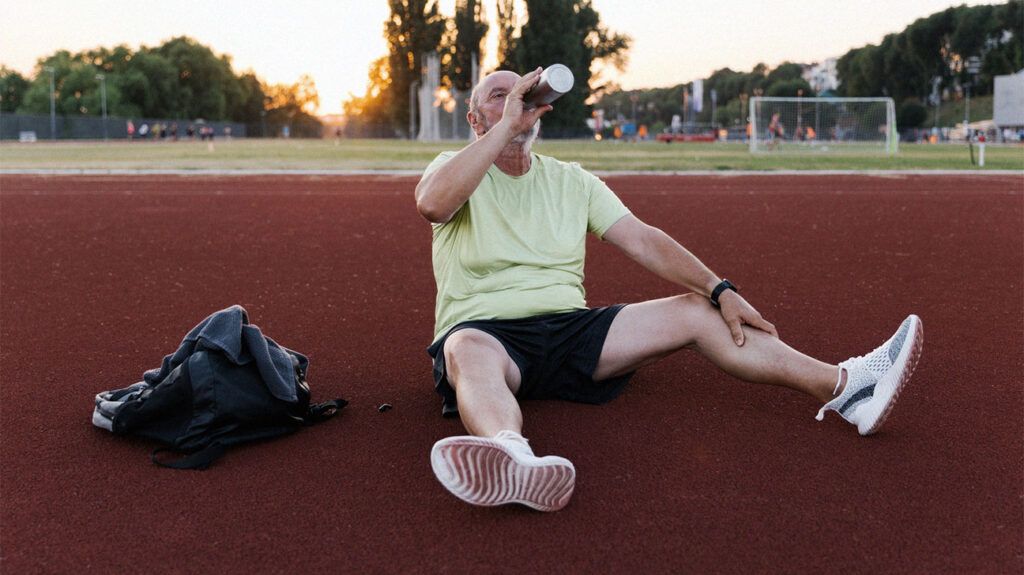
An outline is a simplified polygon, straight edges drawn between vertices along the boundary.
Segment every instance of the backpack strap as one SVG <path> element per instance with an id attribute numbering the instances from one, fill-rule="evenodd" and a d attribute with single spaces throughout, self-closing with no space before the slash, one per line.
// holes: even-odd
<path id="1" fill-rule="evenodd" d="M 333 400 L 311 405 L 310 406 L 304 418 L 306 425 L 313 425 L 327 420 L 335 416 L 339 410 L 349 404 L 345 399 L 338 398 Z"/>
<path id="2" fill-rule="evenodd" d="M 205 448 L 173 461 L 162 461 L 157 457 L 159 453 L 166 452 L 175 450 L 168 448 L 160 448 L 153 451 L 151 455 L 151 459 L 154 464 L 167 468 L 204 470 L 211 464 L 225 454 L 226 448 L 218 443 L 214 442 Z"/>

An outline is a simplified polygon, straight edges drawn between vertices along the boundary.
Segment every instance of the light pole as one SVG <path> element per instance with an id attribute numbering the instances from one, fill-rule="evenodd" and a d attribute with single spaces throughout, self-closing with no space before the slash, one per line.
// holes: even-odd
<path id="1" fill-rule="evenodd" d="M 802 136 L 803 131 L 802 126 L 802 106 L 803 88 L 797 90 L 797 111 L 796 130 L 795 134 Z"/>
<path id="2" fill-rule="evenodd" d="M 969 142 L 971 137 L 969 123 L 970 95 L 970 90 L 980 69 L 980 60 L 976 55 L 968 59 L 967 66 L 967 71 L 970 77 L 965 85 L 966 93 L 966 100 L 964 116 L 964 129 L 965 137 Z"/>
<path id="3" fill-rule="evenodd" d="M 717 130 L 718 130 L 716 122 L 717 106 L 717 93 L 715 89 L 710 89 L 710 98 L 712 106 L 711 124 L 716 133 L 716 141 L 717 139 Z"/>
<path id="4" fill-rule="evenodd" d="M 409 121 L 409 139 L 412 140 L 416 139 L 416 119 L 417 103 L 416 92 L 420 83 L 416 81 L 409 84 L 409 104 L 410 108 Z"/>
<path id="5" fill-rule="evenodd" d="M 964 123 L 965 137 L 969 147 L 971 164 L 974 165 L 974 158 L 971 131 L 969 125 L 970 91 L 972 84 L 976 82 L 977 75 L 980 70 L 980 60 L 976 55 L 968 59 L 967 67 L 967 71 L 970 76 L 970 78 L 966 85 L 966 94 L 965 117 Z"/>
<path id="6" fill-rule="evenodd" d="M 107 115 L 107 101 L 105 83 L 105 74 L 97 74 L 96 77 L 101 83 L 101 96 L 102 108 L 103 128 L 104 140 L 108 141 Z"/>
<path id="7" fill-rule="evenodd" d="M 50 73 L 50 80 L 49 84 L 50 92 L 50 114 L 51 140 L 56 142 L 56 128 L 55 105 L 55 69 L 51 66 L 45 66 L 44 71 Z"/>

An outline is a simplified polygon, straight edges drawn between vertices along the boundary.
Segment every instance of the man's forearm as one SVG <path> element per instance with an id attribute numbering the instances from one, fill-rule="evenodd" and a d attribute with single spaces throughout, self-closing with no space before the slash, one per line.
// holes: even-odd
<path id="1" fill-rule="evenodd" d="M 634 257 L 641 265 L 662 278 L 687 288 L 694 292 L 709 298 L 711 292 L 721 279 L 702 263 L 698 258 L 660 229 L 649 227 L 645 235 L 644 242 L 646 249 L 640 250 Z"/>
<path id="2" fill-rule="evenodd" d="M 447 222 L 470 197 L 482 180 L 487 171 L 511 138 L 509 128 L 500 121 L 492 130 L 463 149 L 437 170 L 422 179 L 417 186 L 416 191 L 417 208 L 424 217 L 435 223 Z"/>

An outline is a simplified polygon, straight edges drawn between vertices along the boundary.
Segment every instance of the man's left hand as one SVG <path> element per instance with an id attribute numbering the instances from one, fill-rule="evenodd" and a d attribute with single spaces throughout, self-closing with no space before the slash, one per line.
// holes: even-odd
<path id="1" fill-rule="evenodd" d="M 761 314 L 736 292 L 731 290 L 726 290 L 719 296 L 720 312 L 731 332 L 737 346 L 744 346 L 745 338 L 741 325 L 747 325 L 765 332 L 777 338 L 778 334 L 774 325 L 762 318 Z"/>

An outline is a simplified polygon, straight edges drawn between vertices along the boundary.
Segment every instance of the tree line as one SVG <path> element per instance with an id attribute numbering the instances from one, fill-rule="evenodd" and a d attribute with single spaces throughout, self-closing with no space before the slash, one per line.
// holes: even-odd
<path id="1" fill-rule="evenodd" d="M 990 95 L 993 90 L 995 76 L 1014 73 L 1024 67 L 1024 0 L 1010 0 L 1004 4 L 953 7 L 917 20 L 901 32 L 886 35 L 878 46 L 871 44 L 849 51 L 838 59 L 839 93 L 845 96 L 891 96 L 899 107 L 898 125 L 908 128 L 919 127 L 928 115 L 925 106 L 952 97 L 961 97 L 968 88 L 973 95 Z M 975 75 L 968 64 L 973 59 L 979 66 Z"/>
<path id="2" fill-rule="evenodd" d="M 449 91 L 467 92 L 471 87 L 472 62 L 484 60 L 483 41 L 489 28 L 484 3 L 479 0 L 456 0 L 454 18 L 441 15 L 437 0 L 389 0 L 390 15 L 384 24 L 384 34 L 388 44 L 388 54 L 375 60 L 370 68 L 368 88 L 364 96 L 352 98 L 343 105 L 350 122 L 381 127 L 394 135 L 409 135 L 411 94 L 420 80 L 424 54 L 438 53 L 441 66 L 441 87 Z M 597 60 L 622 70 L 631 41 L 628 36 L 610 31 L 601 21 L 590 0 L 525 0 L 523 14 L 516 14 L 514 0 L 497 0 L 495 4 L 499 43 L 497 52 L 498 68 L 524 73 L 539 66 L 561 63 L 569 67 L 575 76 L 576 85 L 543 120 L 546 135 L 574 135 L 585 131 L 590 109 L 586 102 L 592 95 L 601 93 L 606 87 L 602 79 L 591 75 L 591 64 Z"/>
<path id="3" fill-rule="evenodd" d="M 133 49 L 123 44 L 110 48 L 100 47 L 76 53 L 61 50 L 38 60 L 31 78 L 0 66 L 0 108 L 4 113 L 50 114 L 50 76 L 54 83 L 56 114 L 64 116 L 99 116 L 102 112 L 102 93 L 105 89 L 108 116 L 128 118 L 228 121 L 246 124 L 249 135 L 276 134 L 287 125 L 292 135 L 319 135 L 320 122 L 313 114 L 320 101 L 313 78 L 303 76 L 293 84 L 267 84 L 251 70 L 238 75 L 233 71 L 230 56 L 215 54 L 212 49 L 191 38 L 183 36 L 170 39 L 158 46 Z"/>
<path id="4" fill-rule="evenodd" d="M 970 82 L 972 95 L 991 95 L 995 76 L 1013 73 L 1024 68 L 1024 0 L 1010 0 L 1004 4 L 953 7 L 917 20 L 901 32 L 886 35 L 880 44 L 851 49 L 837 60 L 838 87 L 833 95 L 853 97 L 891 96 L 897 103 L 897 124 L 901 129 L 921 126 L 927 117 L 926 105 L 935 105 L 936 99 L 962 98 L 964 88 Z M 704 80 L 704 109 L 692 118 L 699 123 L 716 123 L 723 126 L 740 126 L 745 123 L 747 98 L 756 95 L 788 97 L 817 95 L 807 81 L 802 78 L 804 65 L 785 61 L 773 69 L 762 63 L 747 72 L 719 69 Z M 692 92 L 692 82 L 665 88 L 609 92 L 594 105 L 610 119 L 620 116 L 632 121 L 635 98 L 637 121 L 659 131 L 670 123 L 673 115 L 682 114 L 684 92 Z M 976 78 L 969 73 L 967 62 L 973 57 L 978 59 L 980 70 Z M 713 108 L 710 103 L 710 91 L 715 90 L 717 105 Z"/>

